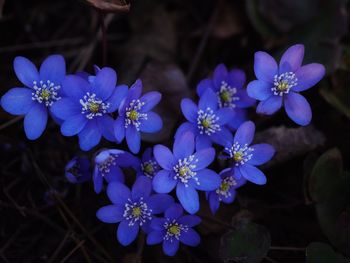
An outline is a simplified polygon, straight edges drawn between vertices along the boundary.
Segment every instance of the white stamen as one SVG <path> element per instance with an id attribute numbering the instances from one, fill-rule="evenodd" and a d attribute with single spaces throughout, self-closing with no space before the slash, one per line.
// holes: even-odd
<path id="1" fill-rule="evenodd" d="M 274 85 L 271 89 L 275 96 L 276 95 L 281 96 L 284 94 L 288 94 L 291 88 L 297 85 L 298 84 L 298 80 L 294 72 L 286 72 L 284 73 L 279 75 L 275 75 L 274 78 Z"/>
<path id="2" fill-rule="evenodd" d="M 220 89 L 217 93 L 218 97 L 218 103 L 220 108 L 227 107 L 231 108 L 235 108 L 236 106 L 235 101 L 238 101 L 240 98 L 238 96 L 234 96 L 237 92 L 237 88 L 233 87 L 230 86 L 227 82 L 223 81 L 221 83 Z"/>
<path id="3" fill-rule="evenodd" d="M 125 209 L 123 215 L 124 218 L 129 221 L 129 226 L 133 226 L 135 223 L 139 222 L 140 227 L 141 226 L 147 221 L 152 219 L 152 209 L 148 208 L 147 204 L 143 201 L 143 197 L 142 196 L 138 202 L 133 202 L 129 199 L 128 198 L 128 203 L 125 204 Z"/>
<path id="4" fill-rule="evenodd" d="M 147 120 L 147 113 L 142 113 L 140 112 L 141 108 L 145 105 L 145 103 L 140 101 L 141 100 L 132 100 L 128 107 L 126 109 L 125 128 L 129 127 L 127 126 L 133 124 L 138 131 L 139 131 L 139 127 L 141 123 L 140 121 L 143 120 Z"/>
<path id="5" fill-rule="evenodd" d="M 104 176 L 110 172 L 110 169 L 112 165 L 116 165 L 116 158 L 119 156 L 115 154 L 114 155 L 110 155 L 105 161 L 97 165 L 100 172 L 102 176 Z"/>
<path id="6" fill-rule="evenodd" d="M 41 81 L 40 80 L 38 84 L 37 81 L 33 81 L 33 86 L 34 92 L 32 92 L 32 100 L 36 100 L 40 103 L 45 103 L 45 106 L 50 106 L 55 102 L 62 98 L 58 96 L 58 91 L 61 87 L 60 85 L 56 85 L 52 82 L 49 80 L 45 81 L 47 82 Z"/>
<path id="7" fill-rule="evenodd" d="M 251 159 L 253 155 L 254 148 L 248 147 L 248 144 L 244 144 L 242 147 L 238 142 L 236 142 L 229 148 L 225 148 L 225 150 L 229 153 L 230 157 L 234 159 L 236 167 L 237 166 L 242 165 Z"/>
<path id="8" fill-rule="evenodd" d="M 170 240 L 170 242 L 172 242 L 175 237 L 178 241 L 180 237 L 182 232 L 187 232 L 189 228 L 188 227 L 187 225 L 183 225 L 176 222 L 176 219 L 173 219 L 171 222 L 168 218 L 167 222 L 165 222 L 164 227 L 167 231 L 166 234 L 163 239 L 166 240 Z"/>
<path id="9" fill-rule="evenodd" d="M 221 183 L 220 187 L 217 190 L 216 188 L 216 192 L 219 196 L 219 200 L 221 201 L 224 196 L 226 198 L 231 196 L 231 192 L 229 191 L 233 185 L 234 186 L 238 184 L 237 183 L 233 176 L 229 176 L 229 177 L 224 178 Z"/>
<path id="10" fill-rule="evenodd" d="M 103 114 L 107 113 L 107 109 L 110 107 L 110 103 L 106 103 L 96 97 L 96 94 L 87 92 L 82 99 L 78 100 L 82 106 L 82 108 L 81 113 L 85 115 L 87 119 L 92 119 L 97 116 L 103 116 Z"/>
<path id="11" fill-rule="evenodd" d="M 206 110 L 207 111 L 199 110 L 198 113 L 197 121 L 198 127 L 200 134 L 202 134 L 204 133 L 210 136 L 212 134 L 216 132 L 221 130 L 221 128 L 219 124 L 217 124 L 219 117 L 216 116 L 211 108 L 208 107 Z"/>
<path id="12" fill-rule="evenodd" d="M 181 159 L 178 162 L 173 168 L 175 172 L 174 180 L 179 180 L 186 186 L 184 187 L 188 187 L 188 181 L 192 178 L 196 183 L 198 185 L 200 184 L 197 177 L 196 178 L 197 173 L 192 170 L 196 168 L 196 164 L 194 163 L 198 162 L 198 159 L 195 159 L 194 155 L 192 155 L 187 158 Z"/>

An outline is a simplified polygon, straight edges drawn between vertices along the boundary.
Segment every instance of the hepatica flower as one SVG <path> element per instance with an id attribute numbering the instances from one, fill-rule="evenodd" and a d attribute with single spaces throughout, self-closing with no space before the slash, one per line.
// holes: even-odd
<path id="1" fill-rule="evenodd" d="M 247 94 L 247 90 L 243 88 L 246 81 L 246 77 L 245 72 L 239 69 L 234 69 L 229 72 L 224 64 L 220 64 L 215 68 L 212 79 L 205 79 L 200 82 L 197 87 L 197 92 L 198 96 L 202 96 L 204 92 L 208 89 L 212 89 L 217 95 L 217 99 L 219 108 L 228 108 L 232 110 L 234 116 L 228 124 L 229 127 L 233 129 L 237 129 L 240 124 L 246 120 L 246 113 L 245 108 L 253 106 L 255 103 L 255 99 L 250 98 Z"/>
<path id="2" fill-rule="evenodd" d="M 175 139 L 173 147 L 173 153 L 166 147 L 162 145 L 156 145 L 154 148 L 154 155 L 156 160 L 163 169 L 158 172 L 153 179 L 153 187 L 156 192 L 161 193 L 170 193 L 176 186 L 176 194 L 181 204 L 188 213 L 195 214 L 199 209 L 199 199 L 197 190 L 206 191 L 211 191 L 220 186 L 220 178 L 218 174 L 211 170 L 206 168 L 215 159 L 215 150 L 212 148 L 207 148 L 194 152 L 195 147 L 194 136 L 191 132 L 187 132 Z"/>
<path id="3" fill-rule="evenodd" d="M 47 57 L 41 65 L 39 71 L 37 69 L 33 63 L 24 57 L 16 57 L 14 61 L 14 69 L 17 77 L 25 87 L 18 87 L 10 89 L 1 99 L 1 104 L 5 111 L 14 115 L 25 115 L 24 120 L 24 128 L 27 139 L 34 140 L 41 136 L 46 127 L 48 116 L 48 112 L 53 104 L 61 99 L 61 83 L 65 75 L 66 71 L 64 58 L 59 55 L 52 55 Z"/>
<path id="4" fill-rule="evenodd" d="M 151 179 L 154 177 L 157 172 L 161 169 L 159 165 L 155 159 L 153 155 L 153 149 L 151 148 L 147 148 L 144 152 L 142 156 L 141 163 L 138 172 L 138 176 L 142 176 L 143 175 Z"/>
<path id="5" fill-rule="evenodd" d="M 119 223 L 117 234 L 117 238 L 120 243 L 125 246 L 128 245 L 134 241 L 139 231 L 140 227 L 147 233 L 150 229 L 150 224 L 155 214 L 163 213 L 174 201 L 172 197 L 166 194 L 151 194 L 152 188 L 151 182 L 146 176 L 141 176 L 136 179 L 131 191 L 130 191 L 128 187 L 119 182 L 113 182 L 108 185 L 107 190 L 107 194 L 110 200 L 114 204 L 105 206 L 99 209 L 96 214 L 100 220 L 106 223 Z"/>
<path id="6" fill-rule="evenodd" d="M 140 132 L 150 133 L 154 133 L 158 131 L 162 128 L 162 121 L 158 114 L 151 111 L 159 102 L 161 99 L 161 94 L 158 92 L 149 92 L 141 96 L 142 90 L 142 84 L 141 80 L 137 80 L 131 87 L 124 101 L 119 109 L 119 116 L 114 124 L 114 130 L 117 141 L 120 142 L 126 137 L 127 144 L 131 152 L 138 153 L 140 149 L 141 137 Z"/>
<path id="7" fill-rule="evenodd" d="M 89 150 L 98 144 L 102 136 L 108 140 L 114 141 L 113 120 L 110 114 L 117 110 L 121 102 L 125 98 L 127 91 L 127 85 L 116 86 L 117 76 L 115 71 L 111 68 L 105 67 L 100 70 L 95 76 L 90 76 L 87 80 L 81 77 L 74 75 L 69 75 L 63 80 L 62 89 L 64 97 L 53 105 L 52 110 L 53 114 L 64 121 L 61 126 L 61 131 L 63 135 L 68 136 L 78 135 L 79 139 L 80 148 L 85 151 Z"/>
<path id="8" fill-rule="evenodd" d="M 211 146 L 212 142 L 219 143 L 232 137 L 231 133 L 226 125 L 234 116 L 232 112 L 229 108 L 218 108 L 218 98 L 215 92 L 211 89 L 207 89 L 200 98 L 199 101 L 198 106 L 190 99 L 186 98 L 181 101 L 181 108 L 183 113 L 188 122 L 183 123 L 178 129 L 174 138 L 180 137 L 184 133 L 190 131 L 195 135 L 197 149 L 203 149 Z"/>
<path id="9" fill-rule="evenodd" d="M 152 220 L 151 227 L 153 230 L 148 234 L 147 239 L 147 245 L 153 245 L 162 243 L 164 253 L 169 256 L 174 256 L 178 250 L 180 242 L 186 245 L 194 247 L 199 245 L 200 241 L 200 237 L 196 231 L 191 228 L 199 224 L 201 220 L 198 216 L 192 215 L 183 215 L 183 210 L 180 204 L 174 204 L 166 210 L 164 214 L 164 218 L 155 218 Z"/>
<path id="10" fill-rule="evenodd" d="M 220 172 L 221 182 L 220 186 L 215 190 L 207 193 L 207 200 L 208 198 L 210 209 L 214 215 L 219 208 L 221 202 L 228 204 L 232 203 L 235 199 L 236 193 L 236 189 L 240 187 L 246 183 L 246 181 L 244 177 L 240 176 L 239 178 L 233 173 L 231 168 L 227 168 Z"/>
<path id="11" fill-rule="evenodd" d="M 272 158 L 275 152 L 274 148 L 268 144 L 260 144 L 250 145 L 253 141 L 255 130 L 255 126 L 253 122 L 247 121 L 242 124 L 237 130 L 233 140 L 228 144 L 224 150 L 229 159 L 233 160 L 233 166 L 232 168 L 235 175 L 238 180 L 242 176 L 247 180 L 256 184 L 261 185 L 266 184 L 266 178 L 263 172 L 254 166 L 264 164 Z"/>
<path id="12" fill-rule="evenodd" d="M 70 161 L 69 161 L 65 168 L 65 175 L 68 181 L 75 184 L 79 184 L 87 181 L 91 179 L 90 160 L 86 157 L 75 157 Z"/>
<path id="13" fill-rule="evenodd" d="M 248 88 L 248 95 L 260 101 L 257 108 L 258 113 L 270 115 L 274 113 L 284 105 L 287 115 L 296 123 L 304 126 L 310 123 L 312 116 L 311 108 L 307 101 L 299 92 L 309 89 L 320 81 L 323 77 L 325 73 L 325 69 L 323 65 L 317 63 L 313 63 L 302 66 L 304 54 L 304 46 L 299 44 L 290 47 L 283 55 L 278 66 L 273 57 L 265 52 L 255 52 L 254 69 L 257 79 L 249 83 Z"/>

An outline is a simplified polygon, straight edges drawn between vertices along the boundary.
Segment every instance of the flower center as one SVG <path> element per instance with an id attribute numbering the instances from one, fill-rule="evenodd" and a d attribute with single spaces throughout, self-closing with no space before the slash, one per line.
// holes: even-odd
<path id="1" fill-rule="evenodd" d="M 218 97 L 219 108 L 225 107 L 234 108 L 236 107 L 235 101 L 238 101 L 240 98 L 237 96 L 235 96 L 237 92 L 237 88 L 229 86 L 227 82 L 223 81 L 221 83 L 220 89 L 217 93 Z"/>
<path id="2" fill-rule="evenodd" d="M 189 226 L 180 224 L 174 219 L 171 222 L 168 218 L 167 222 L 165 222 L 164 227 L 166 230 L 167 231 L 165 237 L 164 235 L 164 240 L 168 240 L 172 241 L 174 237 L 175 238 L 176 238 L 178 241 L 180 237 L 182 232 L 186 232 L 188 231 L 188 227 Z"/>
<path id="3" fill-rule="evenodd" d="M 221 183 L 220 187 L 216 190 L 216 192 L 219 196 L 219 200 L 222 200 L 222 197 L 227 197 L 231 196 L 231 195 L 230 191 L 229 191 L 231 187 L 237 185 L 237 183 L 233 177 L 231 176 L 224 178 Z"/>
<path id="4" fill-rule="evenodd" d="M 151 160 L 150 160 L 148 161 L 147 161 L 142 164 L 141 163 L 141 168 L 143 172 L 147 177 L 152 178 L 153 178 L 154 174 L 159 170 L 159 166 L 158 165 L 155 161 Z"/>
<path id="5" fill-rule="evenodd" d="M 47 82 L 41 81 L 39 83 L 36 81 L 33 82 L 33 86 L 34 92 L 32 92 L 32 100 L 36 100 L 40 103 L 45 103 L 45 106 L 50 106 L 55 102 L 62 98 L 58 96 L 58 91 L 61 87 L 60 85 L 56 85 L 52 82 L 49 80 L 45 81 Z"/>
<path id="6" fill-rule="evenodd" d="M 140 112 L 141 108 L 145 105 L 145 103 L 140 101 L 141 100 L 132 100 L 128 107 L 126 109 L 125 128 L 126 128 L 130 125 L 134 125 L 139 132 L 139 127 L 141 123 L 141 120 L 147 120 L 147 113 L 142 113 Z"/>
<path id="7" fill-rule="evenodd" d="M 192 178 L 199 186 L 199 182 L 197 176 L 196 178 L 197 173 L 192 170 L 196 168 L 196 164 L 194 163 L 198 162 L 198 159 L 194 159 L 194 155 L 192 155 L 186 158 L 182 159 L 181 158 L 178 162 L 173 168 L 173 169 L 175 173 L 174 179 L 179 180 L 183 183 L 184 183 L 187 188 L 188 186 L 188 181 Z"/>
<path id="8" fill-rule="evenodd" d="M 138 222 L 141 227 L 146 221 L 153 219 L 152 218 L 152 209 L 148 208 L 147 204 L 143 201 L 143 197 L 142 196 L 138 202 L 132 202 L 129 198 L 128 201 L 125 205 L 125 209 L 123 215 L 124 218 L 129 221 L 129 226 L 133 226 L 134 224 Z"/>
<path id="9" fill-rule="evenodd" d="M 106 160 L 101 163 L 97 165 L 100 172 L 102 176 L 104 176 L 110 172 L 110 168 L 112 165 L 116 165 L 116 158 L 119 156 L 115 154 L 114 155 L 110 155 Z"/>
<path id="10" fill-rule="evenodd" d="M 217 124 L 219 117 L 216 116 L 211 108 L 207 108 L 206 111 L 200 110 L 199 109 L 198 114 L 197 121 L 198 127 L 200 134 L 203 134 L 204 133 L 208 135 L 212 135 L 211 134 L 221 130 L 221 128 L 219 124 Z"/>
<path id="11" fill-rule="evenodd" d="M 232 146 L 231 148 L 225 148 L 225 149 L 229 154 L 235 163 L 236 166 L 242 165 L 251 159 L 253 155 L 252 153 L 254 150 L 253 148 L 249 147 L 248 148 L 248 144 L 244 144 L 242 147 L 238 142 L 235 142 Z"/>
<path id="12" fill-rule="evenodd" d="M 110 107 L 110 103 L 106 103 L 96 97 L 96 94 L 87 92 L 81 100 L 79 101 L 82 106 L 82 110 L 81 113 L 85 115 L 87 119 L 92 119 L 97 116 L 103 116 L 103 114 L 107 113 L 107 109 Z"/>
<path id="13" fill-rule="evenodd" d="M 275 96 L 276 95 L 281 96 L 284 94 L 288 94 L 291 88 L 297 85 L 298 80 L 294 72 L 286 72 L 284 73 L 279 75 L 275 75 L 274 78 L 274 85 L 271 89 Z"/>

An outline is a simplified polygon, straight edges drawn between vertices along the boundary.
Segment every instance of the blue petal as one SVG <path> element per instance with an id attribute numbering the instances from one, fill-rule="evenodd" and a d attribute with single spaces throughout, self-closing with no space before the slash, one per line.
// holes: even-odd
<path id="1" fill-rule="evenodd" d="M 137 79 L 134 84 L 130 87 L 127 99 L 128 101 L 128 103 L 139 98 L 141 96 L 142 90 L 142 83 L 140 79 Z"/>
<path id="2" fill-rule="evenodd" d="M 197 191 L 192 186 L 188 185 L 187 187 L 182 183 L 178 183 L 177 186 L 176 190 L 176 194 L 181 204 L 186 211 L 191 214 L 195 214 L 199 209 L 199 199 Z"/>
<path id="3" fill-rule="evenodd" d="M 217 109 L 218 105 L 218 98 L 216 93 L 211 89 L 207 89 L 199 99 L 198 108 L 204 111 L 208 108 L 209 108 L 214 111 Z"/>
<path id="4" fill-rule="evenodd" d="M 73 136 L 81 132 L 84 128 L 88 122 L 88 119 L 84 116 L 82 114 L 78 114 L 78 115 L 73 116 L 64 121 L 61 126 L 61 133 L 65 136 Z"/>
<path id="5" fill-rule="evenodd" d="M 84 79 L 78 76 L 73 75 L 69 75 L 64 78 L 64 79 L 62 83 L 62 90 L 65 95 L 69 97 L 76 102 L 79 103 L 79 100 L 83 98 L 86 94 L 86 93 L 90 91 L 90 84 Z"/>
<path id="6" fill-rule="evenodd" d="M 168 256 L 173 256 L 175 255 L 179 248 L 179 242 L 178 240 L 174 238 L 173 240 L 167 239 L 169 240 L 164 240 L 163 245 L 163 252 Z"/>
<path id="7" fill-rule="evenodd" d="M 177 203 L 171 205 L 165 212 L 164 214 L 165 218 L 170 219 L 170 220 L 177 219 L 183 215 L 183 209 L 181 205 Z"/>
<path id="8" fill-rule="evenodd" d="M 151 221 L 151 228 L 154 230 L 159 231 L 163 231 L 165 229 L 164 224 L 165 224 L 167 220 L 165 218 L 161 218 L 153 217 Z"/>
<path id="9" fill-rule="evenodd" d="M 219 64 L 215 69 L 213 75 L 213 80 L 214 84 L 216 87 L 220 87 L 222 82 L 222 81 L 226 81 L 228 77 L 228 72 L 226 66 L 223 64 Z"/>
<path id="10" fill-rule="evenodd" d="M 240 165 L 239 170 L 243 177 L 249 181 L 258 185 L 262 185 L 266 184 L 266 177 L 263 172 L 254 166 L 253 166 L 249 164 L 245 164 L 241 166 Z"/>
<path id="11" fill-rule="evenodd" d="M 173 151 L 175 159 L 182 159 L 188 157 L 193 154 L 195 146 L 194 136 L 193 133 L 189 132 L 185 132 L 181 137 L 176 138 L 174 143 L 173 146 Z"/>
<path id="12" fill-rule="evenodd" d="M 95 193 L 99 194 L 102 190 L 103 184 L 103 178 L 99 171 L 97 167 L 94 168 L 93 177 L 94 189 Z"/>
<path id="13" fill-rule="evenodd" d="M 252 153 L 252 157 L 247 163 L 254 165 L 259 165 L 263 164 L 267 162 L 272 158 L 275 153 L 275 151 L 273 147 L 271 145 L 267 144 L 256 144 L 251 146 L 254 150 Z"/>
<path id="14" fill-rule="evenodd" d="M 215 114 L 219 119 L 218 122 L 219 125 L 224 125 L 230 122 L 234 117 L 234 112 L 229 108 L 222 108 L 218 110 L 217 110 Z"/>
<path id="15" fill-rule="evenodd" d="M 136 201 L 140 199 L 141 197 L 146 198 L 151 194 L 152 188 L 152 183 L 150 179 L 144 176 L 142 176 L 137 178 L 133 186 L 132 187 L 132 197 L 134 201 Z"/>
<path id="16" fill-rule="evenodd" d="M 99 143 L 101 138 L 101 133 L 98 128 L 96 121 L 97 120 L 91 120 L 87 122 L 85 126 L 79 134 L 78 133 L 79 139 L 79 144 L 81 149 L 85 151 L 88 151 Z"/>
<path id="17" fill-rule="evenodd" d="M 154 91 L 144 94 L 140 99 L 140 101 L 146 103 L 142 107 L 140 111 L 141 112 L 147 112 L 154 108 L 160 101 L 162 96 L 161 93 Z"/>
<path id="18" fill-rule="evenodd" d="M 20 115 L 27 114 L 35 102 L 32 99 L 32 90 L 25 88 L 12 88 L 6 93 L 2 96 L 1 101 L 1 105 L 5 111 L 6 111 L 11 114 L 16 115 Z"/>
<path id="19" fill-rule="evenodd" d="M 177 138 L 181 136 L 186 132 L 190 132 L 195 133 L 195 128 L 193 124 L 189 122 L 185 122 L 181 124 L 176 131 L 174 138 Z"/>
<path id="20" fill-rule="evenodd" d="M 148 147 L 148 149 L 147 147 L 143 153 L 142 158 L 142 162 L 145 162 L 151 160 L 153 157 L 153 149 L 150 147 Z"/>
<path id="21" fill-rule="evenodd" d="M 114 126 L 114 121 L 112 117 L 108 115 L 104 115 L 97 118 L 97 123 L 100 130 L 104 138 L 109 141 L 113 142 L 116 140 L 114 134 L 114 129 L 113 124 Z"/>
<path id="22" fill-rule="evenodd" d="M 122 101 L 126 98 L 128 91 L 128 87 L 125 85 L 118 85 L 114 90 L 112 94 L 108 99 L 106 102 L 110 104 L 109 108 L 107 110 L 108 114 L 109 113 L 115 112 L 118 109 L 121 104 Z"/>
<path id="23" fill-rule="evenodd" d="M 116 72 L 111 68 L 107 67 L 104 67 L 97 73 L 92 84 L 92 92 L 96 94 L 97 98 L 98 98 L 104 101 L 110 97 L 115 89 L 117 78 Z"/>
<path id="24" fill-rule="evenodd" d="M 63 56 L 59 55 L 49 55 L 43 62 L 40 67 L 39 73 L 40 77 L 41 80 L 45 81 L 49 80 L 57 85 L 57 84 L 61 84 L 65 76 L 66 72 L 66 65 Z"/>
<path id="25" fill-rule="evenodd" d="M 51 109 L 51 112 L 58 118 L 65 120 L 75 115 L 81 114 L 81 105 L 75 102 L 68 98 L 63 98 L 53 103 L 53 104 L 50 109 Z"/>
<path id="26" fill-rule="evenodd" d="M 255 125 L 252 121 L 248 121 L 246 122 L 245 122 L 238 128 L 234 137 L 234 142 L 237 142 L 241 145 L 239 146 L 243 146 L 246 144 L 250 145 L 253 140 L 255 131 Z"/>
<path id="27" fill-rule="evenodd" d="M 187 120 L 193 123 L 195 123 L 197 122 L 198 110 L 197 105 L 190 99 L 186 98 L 181 100 L 181 109 L 183 114 Z"/>
<path id="28" fill-rule="evenodd" d="M 280 96 L 272 95 L 272 96 L 265 100 L 260 102 L 257 107 L 257 113 L 262 114 L 271 115 L 278 111 L 281 108 L 282 104 L 282 96 Z"/>
<path id="29" fill-rule="evenodd" d="M 298 80 L 296 86 L 292 87 L 293 92 L 294 91 L 303 91 L 308 89 L 314 86 L 315 85 L 324 77 L 325 73 L 325 68 L 323 65 L 316 63 L 312 63 L 303 66 L 295 73 Z"/>
<path id="30" fill-rule="evenodd" d="M 140 165 L 140 160 L 136 157 L 130 153 L 128 152 L 123 152 L 122 154 L 118 154 L 118 158 L 116 160 L 116 164 L 122 167 L 128 168 L 129 167 L 133 167 L 134 169 L 139 167 Z"/>
<path id="31" fill-rule="evenodd" d="M 168 170 L 172 170 L 174 163 L 175 162 L 174 157 L 171 151 L 166 147 L 162 145 L 156 145 L 154 148 L 154 156 L 159 165 L 164 169 Z"/>
<path id="32" fill-rule="evenodd" d="M 119 224 L 117 232 L 117 238 L 120 243 L 124 246 L 126 246 L 132 243 L 136 238 L 139 231 L 139 224 L 134 223 L 136 224 L 130 225 L 127 221 L 123 221 Z"/>
<path id="33" fill-rule="evenodd" d="M 126 138 L 127 144 L 131 152 L 136 154 L 137 153 L 138 153 L 140 149 L 141 139 L 140 132 L 138 131 L 137 130 L 134 125 L 129 125 L 127 129 L 126 130 Z"/>
<path id="34" fill-rule="evenodd" d="M 221 183 L 221 179 L 219 175 L 215 172 L 209 169 L 204 169 L 197 172 L 198 183 L 193 181 L 192 186 L 198 190 L 207 191 L 211 191 L 215 190 L 219 187 Z"/>
<path id="35" fill-rule="evenodd" d="M 117 223 L 123 220 L 124 207 L 122 206 L 113 205 L 109 205 L 101 208 L 96 212 L 96 215 L 98 219 L 105 223 Z"/>
<path id="36" fill-rule="evenodd" d="M 154 133 L 160 131 L 162 128 L 163 124 L 162 120 L 158 114 L 153 112 L 148 112 L 147 115 L 147 120 L 141 120 L 140 129 L 140 131 L 147 133 Z"/>
<path id="37" fill-rule="evenodd" d="M 249 83 L 247 87 L 247 92 L 250 97 L 258 100 L 263 101 L 267 99 L 273 95 L 272 88 L 273 84 L 265 81 L 259 80 L 254 80 Z"/>
<path id="38" fill-rule="evenodd" d="M 33 82 L 36 81 L 40 81 L 39 76 L 39 74 L 36 67 L 35 66 L 31 61 L 26 58 L 19 56 L 17 56 L 14 61 L 14 69 L 17 77 L 24 85 L 28 87 L 33 88 Z"/>
<path id="39" fill-rule="evenodd" d="M 230 71 L 228 75 L 228 84 L 232 87 L 234 87 L 238 89 L 244 88 L 243 87 L 246 81 L 246 76 L 243 70 L 238 69 L 234 69 Z"/>
<path id="40" fill-rule="evenodd" d="M 203 79 L 202 82 L 201 80 L 197 86 L 197 94 L 199 97 L 203 95 L 202 94 L 206 91 L 204 90 L 211 89 L 216 90 L 211 79 Z"/>
<path id="41" fill-rule="evenodd" d="M 236 95 L 238 98 L 239 96 L 239 100 L 235 102 L 235 103 L 238 108 L 245 108 L 250 107 L 254 105 L 255 105 L 256 100 L 248 96 L 247 91 L 248 90 L 242 89 L 240 91 L 239 89 Z"/>
<path id="42" fill-rule="evenodd" d="M 294 72 L 300 68 L 301 67 L 304 56 L 304 45 L 298 44 L 297 44 L 288 48 L 284 53 L 280 61 L 279 66 L 279 74 L 281 74 L 287 72 Z"/>
<path id="43" fill-rule="evenodd" d="M 233 189 L 228 190 L 230 191 L 230 195 L 226 196 L 228 197 L 222 196 L 222 202 L 226 204 L 231 204 L 235 199 L 236 195 L 236 191 Z"/>
<path id="44" fill-rule="evenodd" d="M 154 176 L 153 181 L 153 188 L 155 192 L 160 193 L 168 193 L 174 189 L 176 185 L 177 181 L 171 176 L 170 172 L 165 170 L 161 170 Z"/>
<path id="45" fill-rule="evenodd" d="M 278 67 L 276 62 L 273 57 L 271 57 L 268 53 L 259 51 L 255 53 L 254 64 L 254 71 L 257 78 L 257 79 L 272 83 L 274 79 L 274 76 L 278 74 Z"/>
<path id="46" fill-rule="evenodd" d="M 125 206 L 125 204 L 131 197 L 131 193 L 128 187 L 123 184 L 119 182 L 112 182 L 108 184 L 107 189 L 107 195 L 113 204 L 124 206 Z"/>
<path id="47" fill-rule="evenodd" d="M 166 194 L 153 194 L 155 195 L 151 195 L 147 202 L 150 209 L 152 209 L 152 213 L 154 214 L 158 214 L 162 213 L 169 207 L 174 203 L 174 200 L 170 195 Z"/>
<path id="48" fill-rule="evenodd" d="M 216 213 L 220 206 L 220 203 L 218 195 L 214 192 L 210 192 L 208 199 L 209 199 L 209 205 L 212 212 L 214 214 Z"/>
<path id="49" fill-rule="evenodd" d="M 236 109 L 235 108 L 234 113 L 235 114 L 233 119 L 229 124 L 228 122 L 228 127 L 232 130 L 236 130 L 241 124 L 247 120 L 247 114 L 246 110 L 242 109 Z"/>
<path id="50" fill-rule="evenodd" d="M 117 142 L 119 142 L 119 143 L 124 139 L 125 135 L 125 121 L 123 117 L 119 116 L 115 121 L 113 126 L 114 128 L 114 134 L 116 138 Z"/>
<path id="51" fill-rule="evenodd" d="M 200 242 L 200 237 L 196 231 L 191 228 L 190 228 L 186 231 L 182 231 L 180 237 L 180 241 L 186 245 L 191 246 L 198 246 Z"/>
<path id="52" fill-rule="evenodd" d="M 233 137 L 232 134 L 228 128 L 224 127 L 223 127 L 220 129 L 222 130 L 211 135 L 211 138 L 213 142 L 222 146 L 226 146 L 229 143 L 233 141 Z"/>
<path id="53" fill-rule="evenodd" d="M 304 97 L 298 93 L 290 92 L 289 94 L 285 96 L 285 109 L 288 116 L 296 123 L 300 125 L 304 126 L 308 125 L 311 121 L 312 117 L 312 113 L 310 105 Z"/>
<path id="54" fill-rule="evenodd" d="M 208 148 L 212 146 L 212 142 L 210 138 L 208 137 L 210 136 L 200 134 L 196 136 L 196 149 L 197 151 Z"/>
<path id="55" fill-rule="evenodd" d="M 147 236 L 147 245 L 153 245 L 158 244 L 162 242 L 164 237 L 166 233 L 165 230 L 163 231 L 154 231 L 150 232 Z"/>
<path id="56" fill-rule="evenodd" d="M 196 165 L 195 169 L 192 170 L 197 171 L 198 171 L 205 168 L 210 165 L 213 161 L 215 157 L 215 149 L 213 148 L 207 148 L 198 151 L 194 153 L 194 160 L 197 160 L 193 163 Z"/>
<path id="57" fill-rule="evenodd" d="M 40 137 L 46 127 L 48 116 L 47 112 L 47 108 L 42 104 L 35 103 L 31 108 L 27 114 L 25 115 L 24 122 L 24 128 L 27 138 L 31 140 L 34 140 Z"/>
<path id="58" fill-rule="evenodd" d="M 105 179 L 108 183 L 113 182 L 119 182 L 124 183 L 125 181 L 124 173 L 123 173 L 122 169 L 118 166 L 111 166 L 110 168 L 110 172 L 105 175 L 104 177 Z"/>
<path id="59" fill-rule="evenodd" d="M 193 227 L 201 223 L 201 221 L 200 217 L 199 217 L 195 215 L 186 215 L 181 217 L 176 221 L 181 224 L 186 225 L 189 227 Z"/>

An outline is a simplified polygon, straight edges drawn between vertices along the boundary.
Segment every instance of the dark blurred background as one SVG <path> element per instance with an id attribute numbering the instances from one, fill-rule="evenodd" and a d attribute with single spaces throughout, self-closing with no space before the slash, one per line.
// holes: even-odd
<path id="1" fill-rule="evenodd" d="M 165 121 L 165 128 L 156 136 L 146 136 L 143 148 L 157 142 L 169 144 L 176 128 L 182 120 L 179 104 L 182 97 L 195 97 L 196 84 L 211 73 L 217 64 L 224 63 L 230 68 L 239 67 L 246 71 L 248 81 L 254 80 L 253 65 L 254 52 L 264 50 L 278 58 L 284 50 L 292 44 L 301 43 L 306 47 L 304 63 L 314 62 L 323 63 L 327 69 L 327 76 L 315 87 L 305 92 L 313 111 L 312 125 L 306 128 L 299 128 L 288 119 L 283 111 L 268 117 L 258 116 L 252 108 L 249 113 L 250 119 L 257 123 L 257 139 L 277 145 L 280 153 L 264 170 L 269 180 L 266 186 L 247 185 L 241 189 L 235 202 L 230 205 L 222 205 L 216 217 L 212 216 L 203 197 L 200 214 L 204 221 L 198 228 L 202 238 L 201 246 L 194 248 L 182 247 L 174 258 L 163 256 L 160 246 L 142 247 L 142 238 L 127 248 L 120 246 L 115 237 L 116 226 L 103 224 L 95 218 L 96 210 L 108 202 L 104 194 L 96 195 L 91 183 L 71 186 L 64 177 L 65 163 L 76 155 L 81 155 L 76 138 L 61 137 L 58 126 L 51 121 L 43 135 L 37 141 L 31 142 L 25 138 L 22 120 L 0 110 L 0 262 L 219 262 L 230 258 L 231 262 L 330 262 L 350 262 L 339 254 L 350 257 L 350 183 L 337 192 L 346 192 L 344 196 L 320 201 L 315 189 L 322 192 L 335 192 L 329 187 L 338 173 L 348 175 L 344 170 L 349 170 L 350 150 L 350 45 L 348 31 L 348 9 L 346 0 L 305 0 L 301 1 L 279 0 L 223 0 L 219 1 L 201 0 L 131 0 L 129 12 L 104 13 L 95 9 L 82 0 L 0 0 L 0 95 L 20 84 L 14 73 L 12 64 L 15 56 L 26 56 L 38 66 L 48 54 L 59 53 L 66 58 L 68 73 L 84 70 L 93 73 L 93 64 L 103 65 L 102 36 L 100 28 L 102 19 L 107 27 L 107 65 L 117 70 L 119 83 L 130 84 L 140 77 L 144 82 L 145 90 L 158 90 L 163 93 L 163 100 L 157 109 Z M 322 242 L 329 245 L 312 247 L 306 260 L 306 247 L 312 242 Z M 333 146 L 339 148 L 326 154 L 326 164 L 315 160 Z M 338 210 L 329 216 L 333 201 L 339 205 L 338 198 L 345 202 Z M 254 223 L 242 229 L 238 236 L 236 230 L 242 220 Z M 321 175 L 323 181 L 319 184 L 317 171 L 326 171 L 330 172 Z M 125 147 L 102 142 L 101 147 Z M 312 253 L 323 256 L 318 259 L 312 258 Z M 123 1 L 115 0 L 115 5 L 122 5 Z M 315 172 L 315 163 L 322 166 Z"/>

